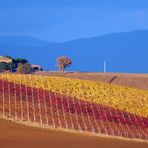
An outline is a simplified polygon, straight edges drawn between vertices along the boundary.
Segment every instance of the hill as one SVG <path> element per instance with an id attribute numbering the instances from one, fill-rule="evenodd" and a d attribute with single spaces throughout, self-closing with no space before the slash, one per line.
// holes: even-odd
<path id="1" fill-rule="evenodd" d="M 120 86 L 107 84 L 108 83 L 97 83 L 93 81 L 66 78 L 58 77 L 53 77 L 33 75 L 24 75 L 6 74 L 4 75 L 0 75 L 0 96 L 1 100 L 0 107 L 0 114 L 3 118 L 7 117 L 16 121 L 24 122 L 30 125 L 51 128 L 55 129 L 61 129 L 65 131 L 71 132 L 93 134 L 98 135 L 122 137 L 130 139 L 147 139 L 148 133 L 148 110 L 147 106 L 148 96 L 148 92 L 143 90 Z"/>
<path id="2" fill-rule="evenodd" d="M 148 30 L 136 30 L 138 31 L 125 32 L 110 34 L 92 38 L 87 38 L 70 41 L 65 42 L 61 43 L 53 43 L 49 45 L 45 45 L 32 47 L 33 46 L 23 46 L 19 44 L 17 45 L 0 45 L 0 55 L 8 55 L 16 57 L 23 57 L 28 59 L 32 63 L 37 63 L 44 66 L 42 67 L 45 69 L 55 70 L 57 68 L 55 67 L 56 61 L 56 57 L 62 55 L 66 55 L 72 58 L 73 62 L 72 67 L 68 70 L 79 71 L 103 71 L 103 61 L 106 60 L 107 62 L 107 72 L 115 72 L 146 73 L 148 72 L 148 69 L 145 67 L 148 67 L 147 57 L 148 53 Z"/>
<path id="3" fill-rule="evenodd" d="M 7 46 L 5 47 L 10 46 L 10 47 L 13 46 L 23 46 L 27 47 L 26 46 L 30 47 L 34 46 L 32 47 L 36 46 L 34 47 L 41 46 L 49 45 L 52 43 L 50 42 L 38 39 L 34 37 L 26 36 L 16 35 L 18 36 L 0 36 L 0 46 L 5 46 L 3 47 Z"/>
<path id="4" fill-rule="evenodd" d="M 91 73 L 73 72 L 68 72 L 64 74 L 63 74 L 56 72 L 38 72 L 35 74 L 50 76 L 58 76 L 62 77 L 75 78 L 85 80 L 89 80 L 101 82 L 105 82 L 106 83 L 119 85 L 123 86 L 136 88 L 146 90 L 148 90 L 148 75 L 146 74 L 135 74 L 119 73 Z"/>

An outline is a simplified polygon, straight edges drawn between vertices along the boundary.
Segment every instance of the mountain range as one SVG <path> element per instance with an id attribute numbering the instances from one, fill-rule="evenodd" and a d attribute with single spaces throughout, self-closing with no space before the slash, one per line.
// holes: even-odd
<path id="1" fill-rule="evenodd" d="M 106 63 L 107 72 L 117 72 L 140 73 L 148 73 L 148 30 L 137 30 L 135 31 L 122 32 L 116 33 L 108 34 L 91 38 L 83 38 L 75 40 L 56 43 L 51 42 L 38 39 L 33 37 L 27 36 L 0 36 L 0 55 L 8 55 L 14 57 L 14 58 L 19 57 L 28 59 L 30 63 L 42 65 L 45 70 L 56 70 L 56 58 L 63 55 L 67 56 L 71 58 L 73 63 L 71 67 L 67 69 L 71 71 L 76 71 L 103 72 L 103 64 L 105 60 Z"/>

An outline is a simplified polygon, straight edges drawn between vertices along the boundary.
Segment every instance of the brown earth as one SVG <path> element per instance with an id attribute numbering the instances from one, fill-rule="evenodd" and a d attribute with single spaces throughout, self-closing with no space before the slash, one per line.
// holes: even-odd
<path id="1" fill-rule="evenodd" d="M 135 74 L 119 73 L 90 73 L 74 72 L 68 72 L 64 74 L 62 74 L 58 72 L 39 72 L 41 73 L 36 73 L 41 75 L 58 76 L 67 77 L 71 78 L 75 78 L 87 80 L 91 80 L 95 81 L 104 82 L 112 84 L 116 84 L 119 85 L 132 87 L 141 89 L 148 90 L 148 74 Z"/>
<path id="2" fill-rule="evenodd" d="M 59 131 L 43 129 L 33 127 L 29 127 L 24 125 L 22 125 L 1 119 L 0 120 L 0 148 L 100 148 L 98 147 L 105 148 L 147 148 L 148 146 L 148 142 L 127 141 L 126 140 L 116 139 L 106 138 L 91 136 L 77 134 L 67 133 Z"/>

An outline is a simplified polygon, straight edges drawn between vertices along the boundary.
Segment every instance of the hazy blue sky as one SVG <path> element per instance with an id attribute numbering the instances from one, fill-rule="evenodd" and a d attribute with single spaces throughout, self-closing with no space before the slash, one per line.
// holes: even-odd
<path id="1" fill-rule="evenodd" d="M 148 0 L 0 0 L 0 35 L 29 35 L 48 40 L 53 41 L 62 41 L 80 38 L 85 37 L 91 37 L 114 32 L 118 32 L 131 30 L 148 29 Z"/>

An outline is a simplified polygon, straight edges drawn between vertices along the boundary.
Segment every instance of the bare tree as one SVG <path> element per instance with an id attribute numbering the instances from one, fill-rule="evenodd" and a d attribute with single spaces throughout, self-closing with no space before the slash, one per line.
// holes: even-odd
<path id="1" fill-rule="evenodd" d="M 18 73 L 27 74 L 31 73 L 31 69 L 30 64 L 26 63 L 25 64 L 19 63 L 18 66 L 17 71 Z"/>
<path id="2" fill-rule="evenodd" d="M 66 67 L 67 69 L 67 67 L 72 65 L 72 63 L 71 59 L 65 56 L 60 56 L 62 57 L 58 57 L 57 60 L 57 65 L 59 69 L 63 74 Z"/>

